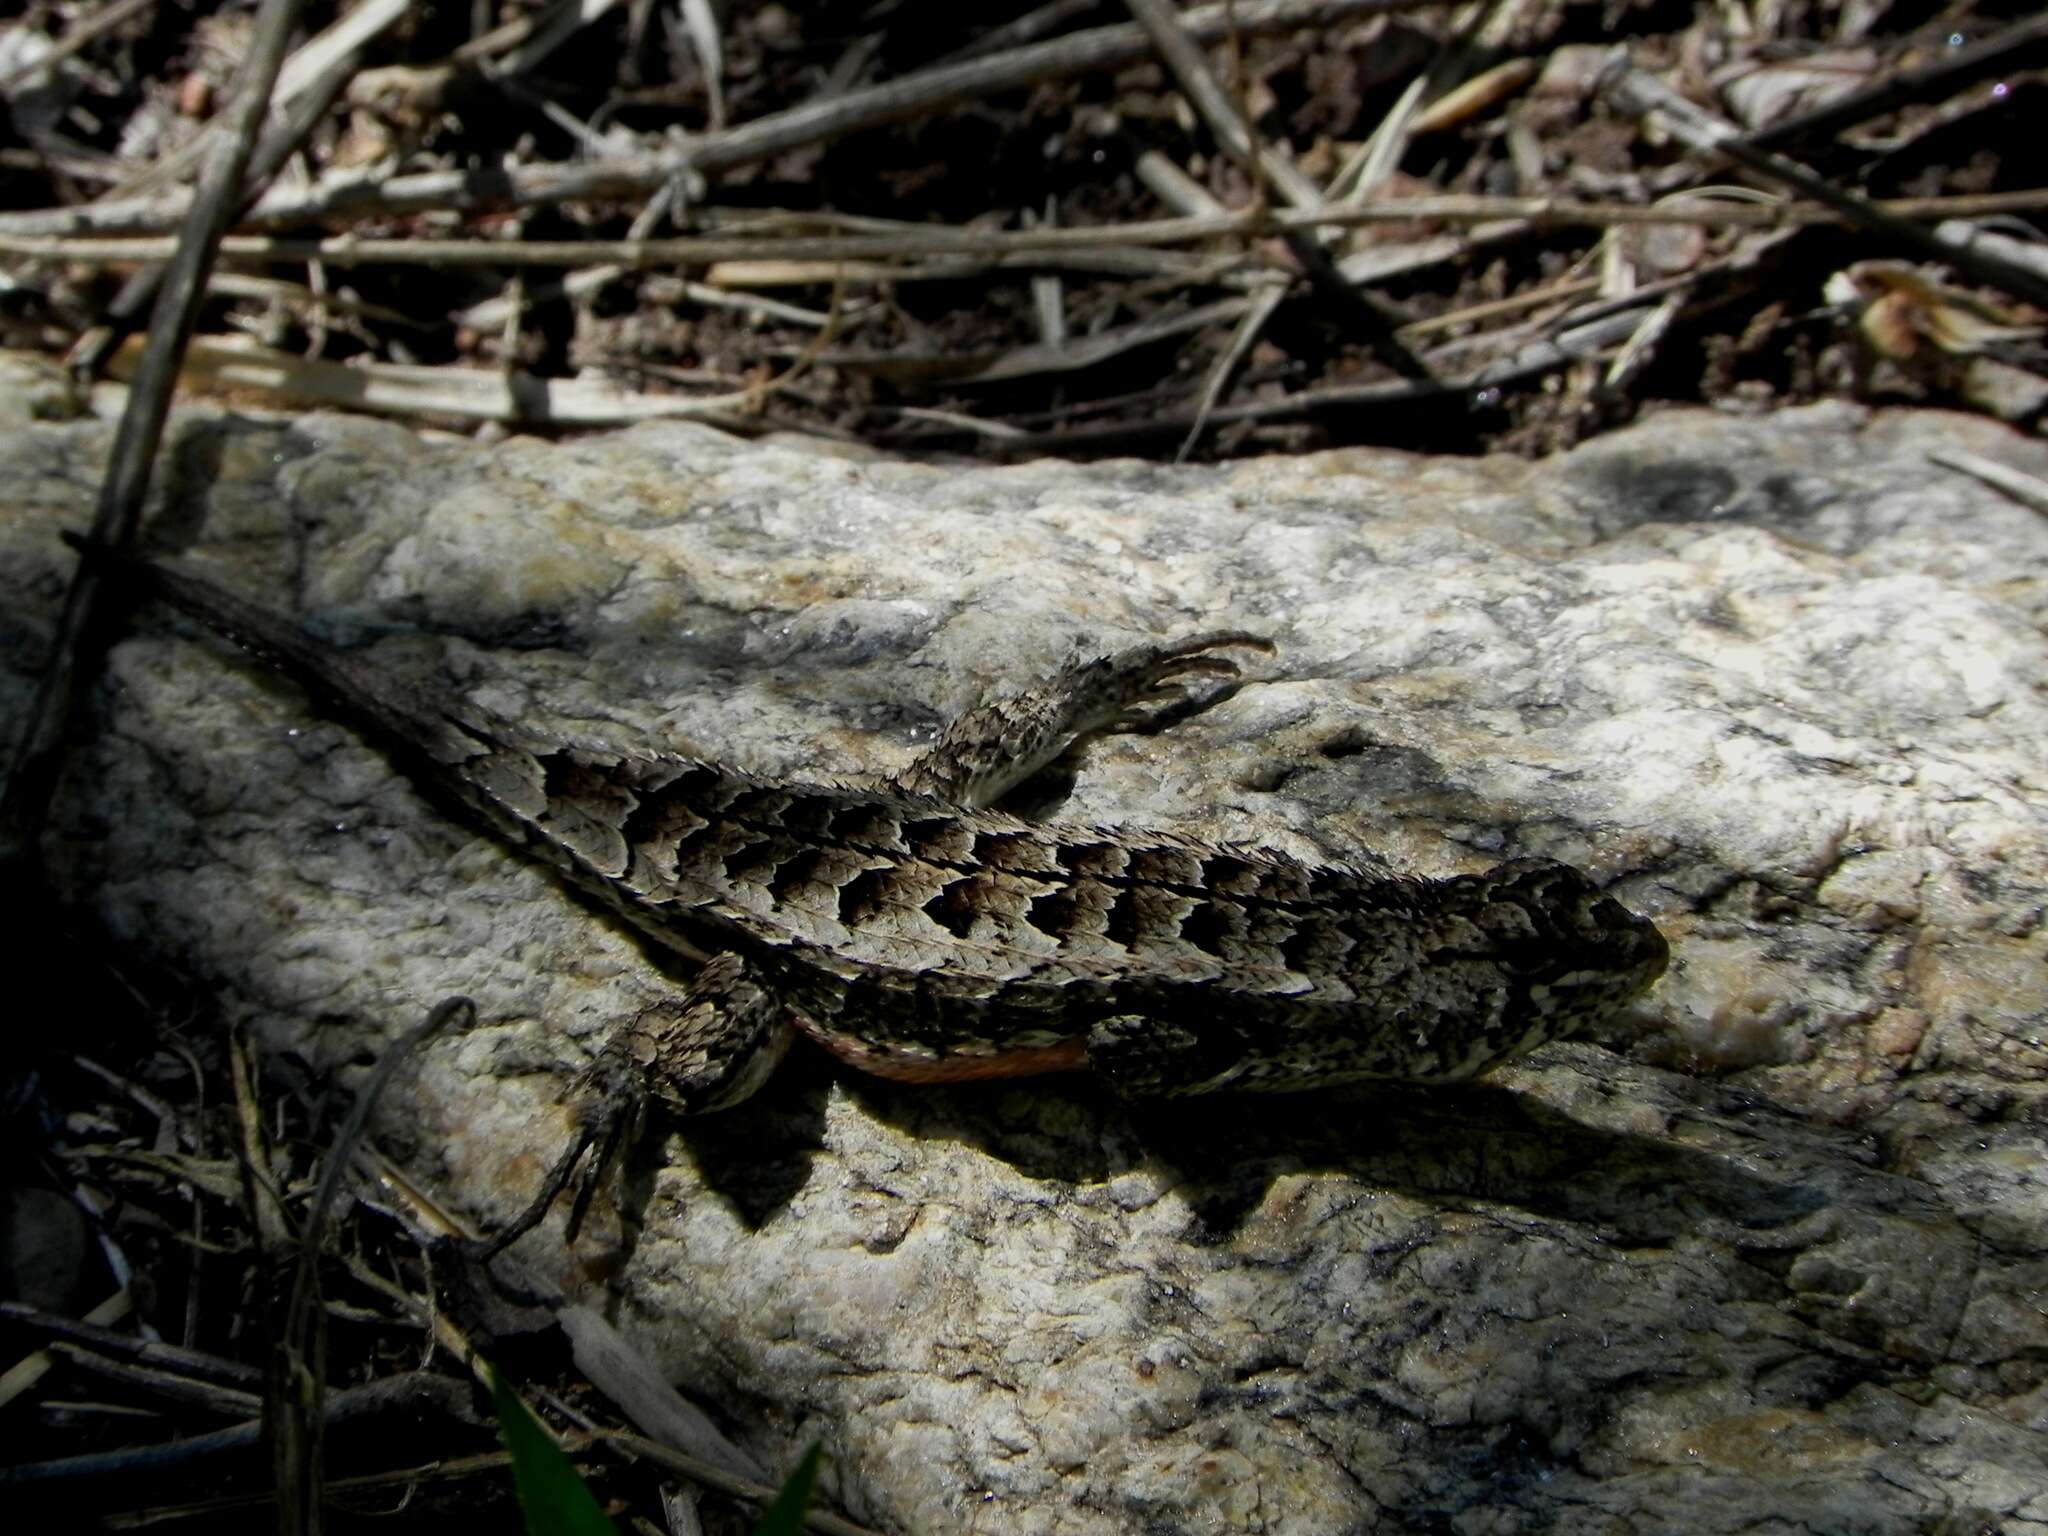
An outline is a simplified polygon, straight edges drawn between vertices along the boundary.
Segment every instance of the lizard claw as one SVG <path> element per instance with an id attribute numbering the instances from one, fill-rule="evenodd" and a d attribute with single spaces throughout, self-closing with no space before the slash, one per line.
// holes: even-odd
<path id="1" fill-rule="evenodd" d="M 1169 644 L 1143 648 L 1156 656 L 1155 670 L 1163 674 L 1188 668 L 1219 669 L 1232 675 L 1239 673 L 1238 662 L 1228 658 L 1209 656 L 1203 653 L 1233 647 L 1240 647 L 1271 655 L 1278 649 L 1270 638 L 1246 631 L 1223 630 L 1206 632 Z"/>
<path id="2" fill-rule="evenodd" d="M 488 1259 L 535 1227 L 566 1191 L 571 1195 L 565 1237 L 574 1243 L 590 1204 L 624 1143 L 639 1137 L 653 1100 L 677 1114 L 695 1114 L 726 1108 L 752 1094 L 780 1061 L 793 1037 L 787 1008 L 735 952 L 726 951 L 706 962 L 686 992 L 664 1001 L 618 1029 L 569 1092 L 574 1109 L 574 1135 L 527 1208 L 510 1225 L 471 1250 Z"/>
<path id="3" fill-rule="evenodd" d="M 1241 647 L 1271 654 L 1277 649 L 1271 639 L 1245 631 L 1210 631 L 1168 644 L 1140 646 L 1100 661 L 1116 681 L 1119 696 L 1114 710 L 1103 724 L 1106 729 L 1122 731 L 1153 731 L 1204 705 L 1220 701 L 1244 675 L 1238 660 L 1212 653 L 1229 647 Z M 1219 694 L 1198 700 L 1185 685 L 1194 678 L 1218 679 L 1227 686 Z"/>
<path id="4" fill-rule="evenodd" d="M 588 1070 L 576 1093 L 576 1133 L 542 1182 L 541 1188 L 527 1208 L 507 1226 L 489 1236 L 463 1245 L 478 1263 L 495 1257 L 539 1224 L 574 1182 L 565 1237 L 573 1244 L 595 1194 L 622 1143 L 644 1116 L 644 1095 L 628 1069 L 622 1072 L 622 1063 L 603 1057 Z M 583 1165 L 582 1177 L 575 1177 L 579 1164 Z"/>
<path id="5" fill-rule="evenodd" d="M 1150 733 L 1222 700 L 1244 676 L 1237 659 L 1216 653 L 1235 647 L 1267 652 L 1276 649 L 1268 638 L 1244 631 L 1218 630 L 1073 660 L 1042 685 L 993 698 L 955 718 L 917 762 L 893 777 L 897 788 L 973 806 L 988 806 L 1081 740 L 1100 731 Z M 1204 678 L 1221 686 L 1207 689 L 1192 686 Z"/>

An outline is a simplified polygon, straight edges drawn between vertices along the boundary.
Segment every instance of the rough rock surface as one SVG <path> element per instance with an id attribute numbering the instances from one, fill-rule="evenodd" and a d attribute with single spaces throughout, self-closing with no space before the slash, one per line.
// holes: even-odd
<path id="1" fill-rule="evenodd" d="M 2048 521 L 1925 459 L 1945 445 L 2048 473 L 2048 452 L 1980 421 L 1824 407 L 1765 419 L 1674 412 L 1546 465 L 1343 451 L 1211 468 L 905 465 L 663 424 L 567 445 L 438 442 L 377 422 L 183 414 L 160 483 L 159 536 L 336 640 L 451 681 L 498 709 L 815 774 L 887 768 L 981 689 L 1041 674 L 1069 651 L 1220 625 L 1264 630 L 1282 646 L 1269 678 L 1161 736 L 1102 740 L 1042 798 L 1067 817 L 1138 821 L 1442 874 L 1534 852 L 1578 862 L 1665 926 L 1675 965 L 1617 1042 L 1562 1044 L 1467 1091 L 1383 1088 L 1130 1109 L 1081 1079 L 955 1089 L 898 1088 L 801 1062 L 748 1109 L 649 1140 L 612 1215 L 569 1257 L 545 1229 L 526 1250 L 569 1288 L 610 1302 L 617 1325 L 772 1467 L 823 1433 L 829 1495 L 853 1516 L 900 1532 L 2048 1530 L 2048 934 Z M 247 663 L 158 614 L 115 650 L 48 841 L 65 895 L 132 949 L 201 977 L 274 1048 L 345 1073 L 451 992 L 477 999 L 480 1025 L 432 1047 L 384 1114 L 383 1143 L 486 1222 L 516 1209 L 565 1132 L 556 1096 L 606 1025 L 671 985 L 627 939 L 532 870 L 435 815 L 368 749 Z M 28 364 L 0 376 L 0 706 L 11 735 L 69 565 L 54 532 L 84 523 L 111 429 L 63 410 Z"/>

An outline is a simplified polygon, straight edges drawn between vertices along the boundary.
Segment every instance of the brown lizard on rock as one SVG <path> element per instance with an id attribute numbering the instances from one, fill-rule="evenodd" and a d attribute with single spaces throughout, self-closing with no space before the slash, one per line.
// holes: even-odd
<path id="1" fill-rule="evenodd" d="M 619 1027 L 581 1089 L 580 1130 L 537 1202 L 493 1247 L 530 1228 L 598 1142 L 575 1213 L 647 1096 L 683 1115 L 731 1107 L 759 1088 L 799 1033 L 867 1073 L 923 1083 L 1089 1067 L 1130 1096 L 1315 1088 L 1365 1079 L 1459 1081 L 1590 1024 L 1644 992 L 1666 967 L 1661 933 L 1562 862 L 1521 858 L 1484 872 L 1437 879 L 1393 876 L 1151 830 L 1021 820 L 987 808 L 1085 734 L 1145 724 L 1150 710 L 1185 700 L 1185 681 L 1238 675 L 1222 649 L 1272 646 L 1245 632 L 1211 632 L 1073 664 L 1042 686 L 997 698 L 957 718 L 909 769 L 881 785 L 801 782 L 659 751 L 635 755 L 550 738 L 311 639 L 286 621 L 190 573 L 101 554 L 125 576 L 297 680 L 317 702 L 380 746 L 425 790 L 607 904 L 659 947 L 705 964 L 674 1006 Z"/>

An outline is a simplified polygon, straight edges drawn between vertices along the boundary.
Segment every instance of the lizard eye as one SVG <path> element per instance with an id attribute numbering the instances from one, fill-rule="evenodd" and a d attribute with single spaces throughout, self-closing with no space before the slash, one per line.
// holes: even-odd
<path id="1" fill-rule="evenodd" d="M 1669 947 L 1655 925 L 1601 892 L 1584 873 L 1568 865 L 1530 859 L 1501 867 L 1495 877 L 1509 876 L 1498 892 L 1504 899 L 1490 906 L 1481 919 L 1501 963 L 1560 992 L 1584 992 L 1618 1002 L 1643 992 L 1665 970 Z"/>
<path id="2" fill-rule="evenodd" d="M 1611 897 L 1593 895 L 1577 903 L 1575 926 L 1579 933 L 1578 947 L 1586 958 L 1579 967 L 1591 974 L 1575 978 L 1578 984 L 1599 990 L 1617 1004 L 1645 991 L 1665 971 L 1669 953 L 1667 941 L 1653 922 L 1636 914 Z"/>

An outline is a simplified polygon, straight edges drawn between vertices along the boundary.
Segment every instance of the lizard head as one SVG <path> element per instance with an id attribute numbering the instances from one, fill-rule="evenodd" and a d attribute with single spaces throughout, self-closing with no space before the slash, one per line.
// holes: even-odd
<path id="1" fill-rule="evenodd" d="M 1491 928 L 1503 963 L 1522 978 L 1538 1010 L 1549 1017 L 1548 1037 L 1563 1037 L 1611 1013 L 1645 992 L 1665 971 L 1670 949 L 1658 926 L 1601 892 L 1583 872 L 1565 864 L 1531 859 L 1504 864 L 1485 877 L 1493 888 L 1490 905 L 1479 916 L 1480 925 Z"/>
<path id="2" fill-rule="evenodd" d="M 1249 968 L 1255 985 L 1216 986 L 1194 1006 L 1171 999 L 1149 1009 L 1119 997 L 1115 1014 L 1094 1023 L 1087 1041 L 1088 1062 L 1125 1095 L 1180 1095 L 1220 1090 L 1289 1091 L 1380 1078 L 1427 1082 L 1464 1081 L 1546 1043 L 1581 1033 L 1644 992 L 1665 970 L 1669 948 L 1655 925 L 1605 894 L 1581 871 L 1549 860 L 1523 859 L 1486 872 L 1430 882 L 1323 870 L 1321 925 L 1303 925 L 1337 960 L 1319 972 L 1282 973 L 1296 985 L 1274 986 L 1270 969 Z"/>

